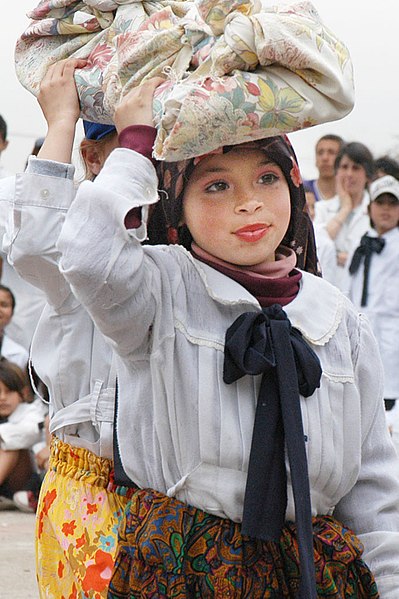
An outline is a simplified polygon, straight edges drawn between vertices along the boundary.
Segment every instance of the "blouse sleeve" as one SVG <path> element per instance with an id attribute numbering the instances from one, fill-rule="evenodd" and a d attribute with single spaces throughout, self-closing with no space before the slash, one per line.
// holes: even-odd
<path id="1" fill-rule="evenodd" d="M 4 240 L 4 248 L 8 255 L 8 261 L 14 266 L 21 277 L 31 284 L 45 292 L 47 300 L 56 310 L 65 309 L 65 304 L 75 304 L 69 285 L 59 271 L 58 267 L 59 253 L 55 245 L 68 208 L 75 193 L 73 178 L 74 166 L 30 157 L 26 172 L 16 176 L 15 193 L 10 209 Z"/>
<path id="2" fill-rule="evenodd" d="M 370 568 L 376 579 L 381 599 L 396 599 L 399 587 L 399 460 L 389 434 L 384 411 L 382 366 L 376 342 L 366 318 L 360 314 L 360 326 L 355 373 L 362 403 L 362 454 L 360 471 L 356 482 L 352 489 L 338 504 L 335 511 L 335 516 L 356 533 L 364 546 L 363 558 Z"/>
<path id="3" fill-rule="evenodd" d="M 144 253 L 140 242 L 146 238 L 146 220 L 149 206 L 158 200 L 156 173 L 151 161 L 134 151 L 119 147 L 110 154 L 102 170 L 94 182 L 85 181 L 80 187 L 68 213 L 58 241 L 58 248 L 62 254 L 60 264 L 61 271 L 70 283 L 74 293 L 90 313 L 101 332 L 114 342 L 119 353 L 126 353 L 138 347 L 149 331 L 154 314 L 154 288 L 159 278 L 158 268 L 150 258 Z M 126 215 L 133 209 L 142 206 L 142 221 L 139 229 L 126 229 L 125 222 Z M 125 326 L 129 321 L 135 326 Z"/>

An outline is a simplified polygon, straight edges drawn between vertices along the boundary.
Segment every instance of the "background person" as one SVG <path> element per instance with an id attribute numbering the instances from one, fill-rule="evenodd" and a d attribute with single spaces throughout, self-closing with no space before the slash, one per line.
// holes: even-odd
<path id="1" fill-rule="evenodd" d="M 399 330 L 399 183 L 394 177 L 388 175 L 375 180 L 370 186 L 370 200 L 369 211 L 371 227 L 363 237 L 351 260 L 349 297 L 358 310 L 366 314 L 369 319 L 380 349 L 384 371 L 384 395 L 388 422 L 396 446 L 399 453 L 399 351 L 398 346 Z"/>
<path id="2" fill-rule="evenodd" d="M 337 156 L 335 161 L 337 192 L 334 198 L 317 202 L 315 206 L 315 216 L 314 223 L 315 227 L 324 227 L 330 238 L 334 241 L 336 250 L 336 265 L 335 284 L 342 290 L 347 290 L 348 282 L 348 267 L 347 262 L 348 254 L 353 246 L 358 244 L 361 237 L 369 227 L 368 206 L 369 202 L 368 185 L 374 176 L 374 166 L 373 157 L 370 151 L 364 144 L 357 142 L 352 142 L 343 146 Z"/>
<path id="3" fill-rule="evenodd" d="M 66 209 L 76 193 L 71 155 L 80 108 L 74 80 L 75 69 L 83 66 L 86 62 L 72 59 L 54 64 L 43 79 L 38 99 L 48 125 L 48 132 L 37 157 L 30 157 L 26 172 L 17 176 L 17 190 L 11 204 L 13 215 L 18 214 L 18 227 L 12 228 L 17 218 L 10 218 L 11 230 L 7 231 L 6 249 L 9 259 L 24 278 L 38 286 L 46 294 L 47 302 L 33 339 L 31 354 L 33 366 L 49 390 L 50 404 L 49 425 L 52 437 L 48 471 L 43 480 L 37 511 L 36 551 L 39 592 L 43 598 L 78 595 L 97 599 L 106 597 L 115 555 L 118 525 L 130 491 L 115 483 L 113 473 L 113 429 L 116 375 L 112 360 L 112 348 L 97 329 L 88 313 L 75 297 L 69 284 L 59 269 L 59 252 L 55 246 L 66 215 Z M 80 148 L 88 180 L 95 180 L 101 171 L 105 159 L 118 142 L 115 126 L 84 121 L 85 136 Z"/>
<path id="4" fill-rule="evenodd" d="M 374 177 L 377 179 L 386 175 L 390 175 L 399 180 L 399 164 L 396 160 L 389 156 L 383 156 L 375 160 L 375 173 Z"/>
<path id="5" fill-rule="evenodd" d="M 340 136 L 333 134 L 326 134 L 319 139 L 315 148 L 316 166 L 319 174 L 317 179 L 308 180 L 303 183 L 314 193 L 315 201 L 324 200 L 328 200 L 332 198 L 336 195 L 335 160 L 340 150 L 344 144 L 344 140 Z"/>
<path id="6" fill-rule="evenodd" d="M 16 304 L 16 301 L 13 292 L 7 287 L 3 285 L 0 285 L 0 355 L 9 361 L 18 365 L 22 370 L 26 371 L 29 355 L 27 350 L 22 346 L 11 338 L 8 332 L 8 328 L 12 320 Z"/>
<path id="7" fill-rule="evenodd" d="M 32 446 L 40 440 L 44 423 L 45 415 L 39 401 L 31 402 L 31 394 L 26 374 L 18 366 L 1 359 L 0 364 L 0 510 L 14 506 L 13 499 L 14 493 L 23 488 L 28 484 L 35 472 L 31 450 Z"/>

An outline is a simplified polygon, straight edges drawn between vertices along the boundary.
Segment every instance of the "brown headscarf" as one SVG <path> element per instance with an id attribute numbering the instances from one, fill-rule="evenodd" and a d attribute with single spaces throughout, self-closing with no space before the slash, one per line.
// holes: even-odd
<path id="1" fill-rule="evenodd" d="M 305 195 L 301 177 L 295 153 L 287 136 L 277 136 L 242 144 L 240 148 L 256 149 L 264 151 L 268 158 L 274 162 L 281 168 L 289 186 L 291 202 L 291 216 L 289 226 L 281 245 L 292 248 L 297 256 L 297 268 L 319 275 L 313 226 L 307 211 Z M 159 189 L 167 195 L 162 200 L 168 225 L 178 231 L 178 237 L 177 241 L 189 249 L 192 239 L 186 226 L 178 227 L 181 219 L 185 186 L 200 158 L 193 158 L 177 162 L 157 162 L 156 166 L 159 182 Z M 226 153 L 238 146 L 225 146 L 218 151 Z"/>

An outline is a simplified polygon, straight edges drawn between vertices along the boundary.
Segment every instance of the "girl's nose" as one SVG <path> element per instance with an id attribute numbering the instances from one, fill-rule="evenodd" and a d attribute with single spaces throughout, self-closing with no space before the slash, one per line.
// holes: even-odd
<path id="1" fill-rule="evenodd" d="M 262 203 L 258 200 L 252 196 L 244 197 L 239 199 L 236 203 L 236 207 L 235 208 L 236 212 L 243 213 L 247 213 L 251 214 L 255 212 L 262 207 Z"/>

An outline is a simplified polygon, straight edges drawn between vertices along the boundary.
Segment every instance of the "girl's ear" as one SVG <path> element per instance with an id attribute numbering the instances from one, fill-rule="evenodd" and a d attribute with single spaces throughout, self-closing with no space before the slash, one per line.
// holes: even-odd
<path id="1" fill-rule="evenodd" d="M 98 175 L 104 163 L 104 158 L 102 148 L 95 143 L 90 140 L 83 139 L 81 143 L 80 151 L 85 164 L 88 171 L 94 176 Z"/>

